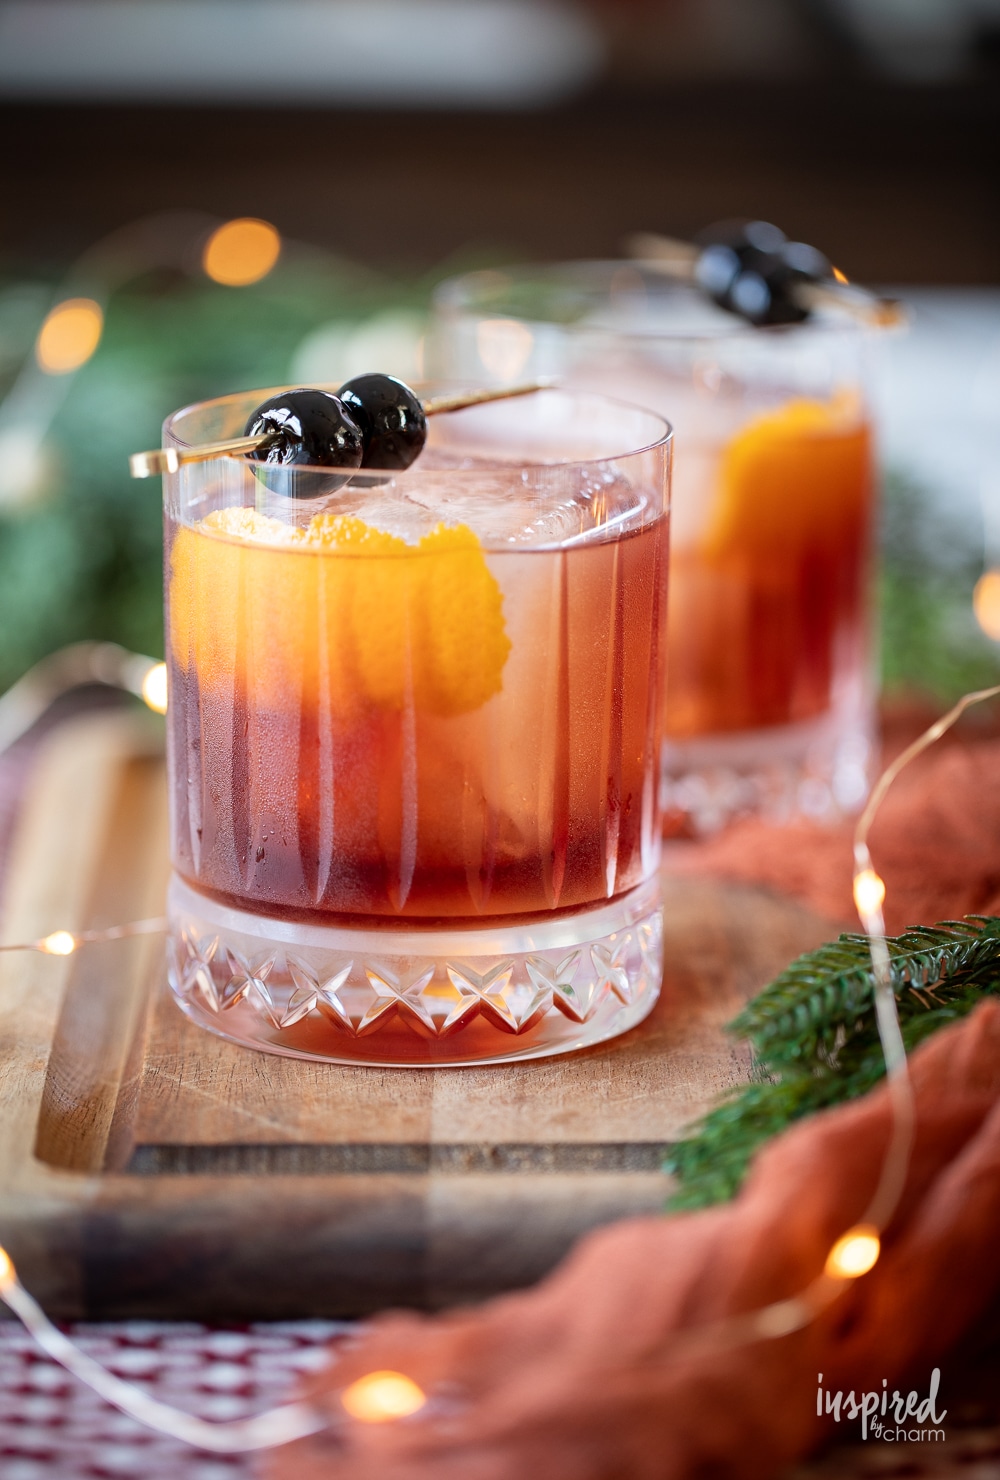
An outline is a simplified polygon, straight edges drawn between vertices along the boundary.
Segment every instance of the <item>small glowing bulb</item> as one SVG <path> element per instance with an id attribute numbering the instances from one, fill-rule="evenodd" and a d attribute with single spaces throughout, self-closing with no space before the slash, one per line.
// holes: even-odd
<path id="1" fill-rule="evenodd" d="M 980 627 L 986 635 L 995 641 L 1000 641 L 1000 570 L 992 569 L 985 572 L 976 583 L 973 594 L 973 608 L 976 619 Z"/>
<path id="2" fill-rule="evenodd" d="M 828 1255 L 825 1266 L 825 1275 L 837 1279 L 854 1279 L 868 1272 L 877 1262 L 880 1252 L 880 1240 L 876 1229 L 867 1225 L 859 1225 L 849 1230 L 836 1241 Z"/>
<path id="3" fill-rule="evenodd" d="M 350 1416 L 362 1422 L 373 1423 L 389 1422 L 415 1413 L 426 1404 L 426 1395 L 414 1381 L 402 1373 L 386 1370 L 369 1373 L 348 1386 L 341 1394 L 341 1403 Z"/>
<path id="4" fill-rule="evenodd" d="M 141 693 L 144 701 L 150 709 L 159 714 L 166 714 L 168 706 L 167 681 L 167 671 L 166 664 L 161 662 L 154 665 L 148 670 L 141 684 Z"/>
<path id="5" fill-rule="evenodd" d="M 0 1245 L 0 1291 L 7 1289 L 16 1282 L 16 1272 L 12 1261 L 6 1251 Z"/>
<path id="6" fill-rule="evenodd" d="M 854 878 L 853 891 L 854 902 L 859 915 L 867 917 L 876 913 L 882 906 L 886 893 L 886 886 L 881 877 L 870 867 L 859 872 Z"/>
<path id="7" fill-rule="evenodd" d="M 103 327 L 103 313 L 99 304 L 90 298 L 73 298 L 58 304 L 50 311 L 39 333 L 35 349 L 37 363 L 44 373 L 55 375 L 65 374 L 79 369 L 93 354 L 99 344 Z"/>
<path id="8" fill-rule="evenodd" d="M 74 952 L 77 944 L 75 938 L 69 931 L 59 930 L 45 937 L 40 943 L 40 949 L 46 953 L 58 956 L 68 956 Z"/>
<path id="9" fill-rule="evenodd" d="M 849 280 L 846 274 L 845 274 L 835 266 L 832 266 L 831 269 L 834 279 L 840 284 L 845 286 L 849 284 Z"/>
<path id="10" fill-rule="evenodd" d="M 205 273 L 214 281 L 227 286 L 245 286 L 261 280 L 273 269 L 281 252 L 281 237 L 275 227 L 268 222 L 254 218 L 238 218 L 223 224 L 212 233 L 204 249 L 202 263 Z"/>

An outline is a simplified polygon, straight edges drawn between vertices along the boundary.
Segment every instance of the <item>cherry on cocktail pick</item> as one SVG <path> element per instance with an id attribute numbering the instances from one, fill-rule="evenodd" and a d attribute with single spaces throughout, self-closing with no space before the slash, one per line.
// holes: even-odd
<path id="1" fill-rule="evenodd" d="M 426 412 L 416 394 L 401 380 L 386 374 L 370 373 L 357 376 L 343 384 L 337 393 L 348 413 L 361 429 L 363 441 L 362 467 L 389 470 L 403 470 L 413 463 L 424 447 L 427 435 Z"/>
<path id="2" fill-rule="evenodd" d="M 338 396 L 319 389 L 301 388 L 277 394 L 258 406 L 246 422 L 245 437 L 264 439 L 246 455 L 268 467 L 259 474 L 268 487 L 287 496 L 315 496 L 337 491 L 362 464 L 365 451 L 365 439 L 359 426 Z M 328 476 L 319 481 L 310 476 L 304 481 L 296 476 L 296 469 L 343 468 L 350 471 L 344 476 Z"/>
<path id="3" fill-rule="evenodd" d="M 719 305 L 757 325 L 773 325 L 804 322 L 810 315 L 810 307 L 795 292 L 803 285 L 830 284 L 836 282 L 830 264 L 820 251 L 803 243 L 789 242 L 780 229 L 764 221 L 734 221 L 719 223 L 699 235 L 697 242 L 701 249 L 694 268 L 694 282 Z"/>
<path id="4" fill-rule="evenodd" d="M 387 375 L 370 373 L 346 382 L 337 395 L 319 389 L 301 388 L 277 394 L 252 412 L 243 437 L 183 448 L 171 447 L 133 454 L 129 460 L 131 476 L 139 479 L 177 471 L 182 465 L 223 456 L 241 456 L 268 465 L 267 479 L 283 478 L 282 490 L 292 496 L 314 496 L 322 491 L 313 481 L 295 480 L 294 469 L 344 468 L 347 476 L 337 478 L 332 487 L 343 485 L 360 468 L 403 470 L 415 460 L 426 441 L 426 417 L 526 395 L 554 386 L 552 381 L 539 381 L 498 389 L 485 389 L 440 396 L 422 403 L 406 384 Z"/>
<path id="5" fill-rule="evenodd" d="M 817 249 L 800 242 L 789 242 L 781 230 L 767 222 L 738 220 L 720 223 L 707 229 L 692 243 L 649 233 L 638 233 L 627 239 L 628 254 L 652 272 L 698 287 L 726 310 L 761 328 L 806 321 L 819 308 L 834 308 L 845 311 L 872 327 L 888 328 L 906 323 L 906 310 L 900 302 L 852 285 Z"/>

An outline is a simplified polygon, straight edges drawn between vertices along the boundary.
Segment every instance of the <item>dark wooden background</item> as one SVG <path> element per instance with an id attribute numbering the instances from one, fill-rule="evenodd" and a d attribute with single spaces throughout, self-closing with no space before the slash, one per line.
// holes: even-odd
<path id="1" fill-rule="evenodd" d="M 407 274 L 492 255 L 553 258 L 617 253 L 623 234 L 638 227 L 685 234 L 726 214 L 757 214 L 822 247 L 852 276 L 879 282 L 988 283 L 1000 282 L 1000 87 L 994 78 L 937 86 L 891 83 L 855 71 L 798 81 L 676 82 L 649 88 L 607 84 L 559 108 L 525 113 L 429 113 L 161 107 L 2 105 L 4 208 L 0 215 L 0 262 L 13 269 L 66 263 L 106 231 L 159 207 L 197 207 L 224 214 L 262 214 L 289 234 Z"/>

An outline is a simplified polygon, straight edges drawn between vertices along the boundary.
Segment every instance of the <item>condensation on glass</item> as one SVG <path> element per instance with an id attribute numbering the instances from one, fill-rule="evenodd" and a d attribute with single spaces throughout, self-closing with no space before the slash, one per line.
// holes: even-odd
<path id="1" fill-rule="evenodd" d="M 659 990 L 661 963 L 659 771 L 671 434 L 660 417 L 596 395 L 551 391 L 432 418 L 427 449 L 405 474 L 341 476 L 324 469 L 272 470 L 230 456 L 186 465 L 165 479 L 172 877 L 170 983 L 184 1011 L 204 1026 L 250 1046 L 326 1060 L 406 1065 L 503 1061 L 572 1050 L 623 1032 L 647 1015 Z M 238 435 L 264 391 L 194 406 L 167 421 L 166 444 L 201 443 Z"/>

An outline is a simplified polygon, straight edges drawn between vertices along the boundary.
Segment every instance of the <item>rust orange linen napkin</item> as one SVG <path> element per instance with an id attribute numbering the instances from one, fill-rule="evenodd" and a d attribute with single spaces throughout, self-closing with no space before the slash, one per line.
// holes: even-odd
<path id="1" fill-rule="evenodd" d="M 816 1416 L 817 1382 L 828 1392 L 880 1392 L 913 1380 L 926 1394 L 931 1373 L 1000 1287 L 996 1242 L 1000 1219 L 1000 1004 L 986 1002 L 967 1020 L 937 1034 L 912 1057 L 918 1128 L 904 1194 L 873 1271 L 850 1285 L 810 1326 L 779 1338 L 735 1346 L 692 1335 L 700 1325 L 794 1294 L 820 1273 L 832 1241 L 863 1214 L 878 1179 L 891 1121 L 886 1087 L 795 1126 L 761 1152 L 745 1187 L 733 1204 L 708 1211 L 625 1221 L 584 1238 L 565 1262 L 536 1288 L 466 1311 L 430 1318 L 397 1312 L 375 1320 L 315 1382 L 313 1396 L 339 1415 L 338 1389 L 376 1369 L 409 1373 L 432 1397 L 425 1410 L 411 1418 L 382 1426 L 354 1423 L 272 1454 L 266 1463 L 269 1480 L 668 1480 L 684 1476 L 764 1476 L 818 1445 L 830 1420 Z M 945 1381 L 938 1406 L 949 1403 Z"/>
<path id="2" fill-rule="evenodd" d="M 876 868 L 887 882 L 886 919 L 890 932 L 967 914 L 1000 912 L 1000 740 L 939 746 L 902 773 L 890 791 L 872 829 L 870 844 Z M 832 921 L 857 929 L 851 897 L 853 824 L 831 828 L 799 821 L 784 828 L 747 818 L 706 842 L 674 844 L 668 850 L 668 869 L 725 877 L 765 886 L 803 900 Z"/>

